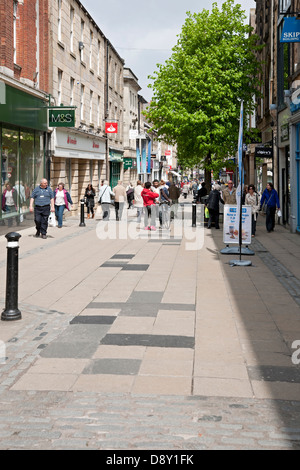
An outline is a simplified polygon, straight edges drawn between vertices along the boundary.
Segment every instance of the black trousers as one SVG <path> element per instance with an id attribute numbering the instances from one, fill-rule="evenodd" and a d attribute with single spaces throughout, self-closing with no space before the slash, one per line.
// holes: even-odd
<path id="1" fill-rule="evenodd" d="M 266 212 L 266 228 L 268 232 L 272 231 L 274 229 L 275 225 L 275 219 L 276 207 L 269 207 L 268 205 Z"/>
<path id="2" fill-rule="evenodd" d="M 115 202 L 115 208 L 116 220 L 121 220 L 122 218 L 123 210 L 124 206 L 124 202 Z"/>
<path id="3" fill-rule="evenodd" d="M 219 211 L 216 211 L 212 209 L 209 209 L 209 212 L 210 216 L 208 222 L 208 228 L 211 228 L 211 223 L 214 222 L 215 224 L 215 228 L 218 229 L 219 229 Z"/>
<path id="4" fill-rule="evenodd" d="M 45 205 L 47 206 L 35 206 L 34 213 L 34 218 L 36 226 L 36 230 L 42 234 L 42 235 L 46 235 L 48 226 L 48 220 L 50 213 L 50 205 Z"/>

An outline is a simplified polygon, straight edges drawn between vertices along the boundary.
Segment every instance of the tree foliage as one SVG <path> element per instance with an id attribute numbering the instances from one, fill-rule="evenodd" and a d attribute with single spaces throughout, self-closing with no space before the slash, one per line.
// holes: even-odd
<path id="1" fill-rule="evenodd" d="M 259 83 L 258 79 L 260 68 L 255 52 L 259 49 L 257 36 L 251 34 L 252 28 L 244 23 L 246 16 L 240 5 L 235 5 L 233 0 L 226 0 L 220 10 L 215 2 L 210 13 L 207 9 L 195 14 L 188 13 L 176 46 L 170 58 L 163 65 L 157 64 L 158 68 L 150 78 L 154 81 L 150 86 L 153 90 L 153 98 L 145 113 L 148 120 L 157 132 L 158 138 L 170 144 L 177 144 L 178 159 L 181 165 L 190 168 L 198 164 L 214 169 L 222 167 L 227 157 L 235 153 L 238 141 L 240 106 L 241 100 L 244 101 L 245 116 L 254 110 L 254 97 L 259 95 Z"/>

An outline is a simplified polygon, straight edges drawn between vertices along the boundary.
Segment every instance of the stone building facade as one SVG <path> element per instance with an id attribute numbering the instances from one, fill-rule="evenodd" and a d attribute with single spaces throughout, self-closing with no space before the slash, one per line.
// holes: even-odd
<path id="1" fill-rule="evenodd" d="M 52 153 L 51 176 L 51 184 L 53 188 L 61 181 L 69 191 L 74 202 L 73 211 L 77 211 L 88 183 L 92 183 L 98 194 L 99 185 L 102 180 L 111 179 L 113 168 L 112 161 L 115 155 L 123 161 L 123 61 L 83 5 L 77 0 L 58 0 L 51 3 L 50 19 L 51 31 L 51 53 L 49 57 L 50 63 L 52 106 L 68 106 L 75 107 L 75 126 L 71 128 L 57 128 L 53 130 L 51 144 Z M 105 122 L 118 122 L 118 134 L 108 135 L 105 130 Z"/>

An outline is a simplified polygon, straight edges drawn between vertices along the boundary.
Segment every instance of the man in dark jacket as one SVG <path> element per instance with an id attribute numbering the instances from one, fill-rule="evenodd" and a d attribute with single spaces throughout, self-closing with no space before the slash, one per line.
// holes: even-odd
<path id="1" fill-rule="evenodd" d="M 221 188 L 217 183 L 215 186 L 214 184 L 214 188 L 210 193 L 208 199 L 207 205 L 209 212 L 210 216 L 208 222 L 208 228 L 211 228 L 211 223 L 214 222 L 215 224 L 215 228 L 219 230 L 219 205 L 220 201 L 223 205 L 224 203 L 220 193 Z"/>
<path id="2" fill-rule="evenodd" d="M 206 196 L 207 194 L 206 183 L 204 182 L 201 183 L 201 187 L 198 191 L 197 198 L 197 202 L 202 203 L 201 198 Z"/>

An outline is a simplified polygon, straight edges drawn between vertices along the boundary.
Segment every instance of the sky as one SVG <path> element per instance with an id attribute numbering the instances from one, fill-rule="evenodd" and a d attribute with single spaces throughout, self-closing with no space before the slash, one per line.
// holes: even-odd
<path id="1" fill-rule="evenodd" d="M 138 0 L 110 0 L 106 2 L 102 0 L 80 0 L 83 5 L 95 21 L 100 29 L 125 61 L 125 67 L 129 67 L 137 77 L 142 90 L 139 92 L 147 101 L 151 101 L 152 90 L 148 88 L 148 84 L 153 82 L 147 78 L 157 69 L 157 64 L 163 64 L 172 55 L 172 49 L 176 44 L 186 17 L 186 12 L 197 13 L 205 9 L 210 9 L 213 3 L 217 3 L 220 8 L 223 2 L 218 0 L 152 0 L 145 2 Z M 255 0 L 235 0 L 235 4 L 240 4 L 247 15 L 247 23 L 251 7 L 255 8 L 256 4 Z"/>

